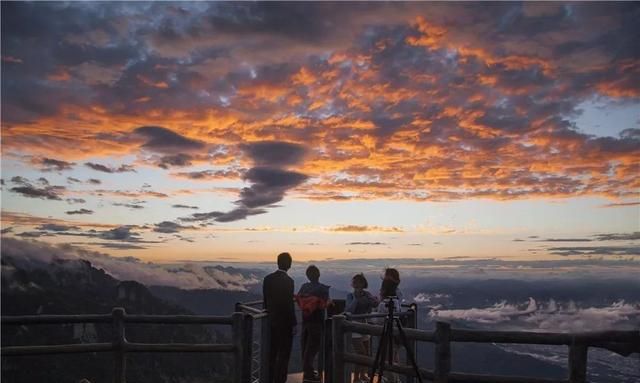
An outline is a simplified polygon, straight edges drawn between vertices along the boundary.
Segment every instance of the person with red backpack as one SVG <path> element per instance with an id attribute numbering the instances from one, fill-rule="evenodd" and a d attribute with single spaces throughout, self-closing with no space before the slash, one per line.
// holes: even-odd
<path id="1" fill-rule="evenodd" d="M 310 281 L 302 285 L 296 297 L 296 300 L 302 312 L 302 323 L 301 344 L 303 367 L 303 383 L 316 383 L 321 381 L 319 375 L 314 368 L 314 360 L 320 349 L 322 340 L 323 323 L 325 318 L 325 310 L 330 302 L 329 295 L 329 286 L 319 283 L 320 271 L 315 265 L 310 265 L 306 271 L 306 276 Z"/>

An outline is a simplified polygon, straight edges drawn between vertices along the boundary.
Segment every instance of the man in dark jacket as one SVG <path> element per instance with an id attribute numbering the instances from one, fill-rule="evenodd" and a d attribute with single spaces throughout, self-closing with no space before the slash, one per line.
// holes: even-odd
<path id="1" fill-rule="evenodd" d="M 293 337 L 297 323 L 294 308 L 294 281 L 286 273 L 291 268 L 292 259 L 289 253 L 280 253 L 277 260 L 278 270 L 266 276 L 263 283 L 263 294 L 264 306 L 268 312 L 271 332 L 270 357 L 270 374 L 269 383 L 282 383 L 286 382 Z"/>

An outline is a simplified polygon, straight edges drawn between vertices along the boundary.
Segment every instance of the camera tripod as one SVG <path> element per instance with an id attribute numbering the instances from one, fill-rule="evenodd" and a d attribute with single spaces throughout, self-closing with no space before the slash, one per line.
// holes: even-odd
<path id="1" fill-rule="evenodd" d="M 378 382 L 382 382 L 382 379 L 386 365 L 392 366 L 394 362 L 394 357 L 393 346 L 394 341 L 393 328 L 395 322 L 399 335 L 400 339 L 406 351 L 409 360 L 417 377 L 419 383 L 423 383 L 421 375 L 418 368 L 413 350 L 409 345 L 402 325 L 400 319 L 394 315 L 394 311 L 395 307 L 394 302 L 394 297 L 389 297 L 386 303 L 388 314 L 385 318 L 379 345 L 376 352 L 370 375 L 370 383 L 374 383 L 376 372 L 378 373 Z M 387 361 L 384 360 L 386 355 Z"/>

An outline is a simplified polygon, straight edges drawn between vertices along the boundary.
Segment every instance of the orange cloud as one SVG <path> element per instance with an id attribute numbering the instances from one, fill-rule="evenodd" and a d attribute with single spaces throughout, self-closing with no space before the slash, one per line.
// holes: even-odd
<path id="1" fill-rule="evenodd" d="M 44 90 L 76 93 L 70 84 L 81 82 L 88 93 L 79 99 L 69 96 L 31 102 L 27 106 L 44 104 L 45 112 L 34 117 L 4 98 L 3 109 L 18 117 L 3 123 L 2 141 L 5 149 L 19 154 L 77 161 L 91 157 L 138 156 L 137 163 L 158 166 L 163 159 L 142 149 L 143 142 L 129 137 L 140 126 L 157 125 L 202 144 L 204 148 L 168 174 L 175 177 L 207 180 L 240 179 L 249 162 L 237 147 L 246 142 L 275 140 L 303 144 L 310 152 L 305 162 L 291 169 L 311 176 L 309 182 L 292 191 L 293 196 L 315 200 L 391 199 L 444 200 L 468 198 L 518 199 L 598 195 L 614 198 L 637 195 L 640 145 L 636 136 L 612 138 L 588 136 L 577 131 L 569 119 L 586 98 L 603 96 L 637 102 L 638 59 L 612 57 L 606 47 L 596 45 L 583 52 L 569 52 L 596 42 L 586 34 L 617 33 L 615 17 L 590 16 L 603 22 L 605 32 L 586 24 L 569 34 L 550 17 L 548 31 L 512 31 L 516 39 L 496 29 L 496 16 L 485 10 L 451 6 L 430 8 L 413 19 L 390 11 L 391 24 L 385 24 L 383 16 L 367 14 L 367 21 L 337 28 L 343 33 L 325 40 L 293 44 L 292 40 L 262 35 L 244 39 L 255 45 L 227 51 L 232 30 L 207 38 L 178 33 L 175 46 L 157 36 L 139 42 L 155 48 L 146 61 L 130 59 L 135 65 L 93 63 L 117 72 L 113 80 L 99 85 L 85 81 L 73 66 L 40 81 L 56 83 Z M 554 8 L 524 12 L 520 17 L 541 17 L 561 11 Z M 589 55 L 591 64 L 577 68 L 574 62 L 575 55 Z M 207 57 L 207 49 L 225 51 L 226 55 Z M 3 56 L 4 62 L 18 63 L 9 56 Z M 509 26 L 516 29 L 530 24 L 520 23 Z M 465 20 L 473 16 L 478 23 L 458 21 Z M 262 51 L 264 41 L 269 41 L 268 51 Z M 320 40 L 328 31 L 313 37 Z M 216 172 L 203 171 L 206 165 Z"/>
<path id="2" fill-rule="evenodd" d="M 138 75 L 137 78 L 139 81 L 148 86 L 161 89 L 167 89 L 169 86 L 167 82 L 165 81 L 154 81 L 142 75 Z"/>

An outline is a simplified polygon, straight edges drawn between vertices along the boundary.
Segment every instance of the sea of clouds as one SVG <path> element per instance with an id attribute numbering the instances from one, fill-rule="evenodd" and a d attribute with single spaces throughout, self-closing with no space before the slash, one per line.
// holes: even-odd
<path id="1" fill-rule="evenodd" d="M 151 262 L 145 262 L 133 257 L 114 257 L 107 254 L 88 250 L 67 244 L 53 245 L 38 241 L 26 241 L 8 237 L 2 239 L 2 257 L 10 258 L 16 266 L 27 269 L 44 268 L 56 259 L 67 260 L 87 260 L 95 267 L 104 271 L 118 280 L 134 280 L 148 286 L 168 286 L 186 289 L 221 289 L 233 291 L 245 291 L 262 280 L 251 270 L 239 270 L 235 269 L 196 263 L 190 263 L 165 265 Z"/>
<path id="2" fill-rule="evenodd" d="M 434 320 L 442 319 L 463 321 L 483 327 L 499 327 L 503 329 L 513 329 L 540 330 L 558 332 L 573 332 L 607 330 L 616 329 L 620 330 L 629 329 L 636 329 L 640 327 L 640 303 L 626 302 L 622 300 L 616 301 L 607 306 L 597 307 L 582 307 L 574 302 L 559 303 L 552 299 L 541 304 L 531 297 L 528 302 L 521 304 L 512 304 L 505 301 L 499 302 L 487 307 L 477 307 L 461 309 L 441 309 L 435 308 L 429 311 L 428 316 Z"/>

